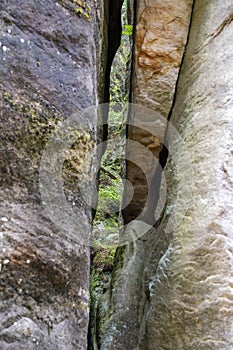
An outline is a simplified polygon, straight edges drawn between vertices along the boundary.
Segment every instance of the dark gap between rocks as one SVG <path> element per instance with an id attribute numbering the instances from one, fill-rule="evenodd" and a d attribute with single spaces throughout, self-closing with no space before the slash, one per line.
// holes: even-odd
<path id="1" fill-rule="evenodd" d="M 94 350 L 93 343 L 95 332 L 95 325 L 96 309 L 98 298 L 102 293 L 103 290 L 108 287 L 112 277 L 112 270 L 116 247 L 110 246 L 108 247 L 101 245 L 91 248 L 91 299 L 90 316 L 88 350 Z M 109 22 L 108 43 L 108 53 L 107 66 L 105 80 L 106 86 L 104 103 L 112 101 L 111 91 L 111 82 L 114 72 L 113 68 L 114 58 L 119 48 L 121 36 L 121 26 L 119 6 L 126 4 L 127 0 L 123 1 L 115 1 L 112 8 L 107 0 L 107 4 L 109 13 L 109 19 L 111 18 L 115 20 Z M 150 224 L 150 223 L 156 228 L 158 227 L 163 219 L 164 213 L 164 209 L 160 216 L 154 224 L 154 214 L 158 205 L 161 185 L 162 173 L 168 159 L 169 153 L 169 145 L 166 137 L 167 131 L 163 141 L 163 146 L 159 156 L 160 167 L 158 167 L 152 180 L 151 185 L 152 190 L 148 195 L 149 202 L 151 205 L 144 221 Z M 103 130 L 103 140 L 106 141 L 111 139 L 111 127 L 108 125 L 111 118 L 111 108 L 108 114 L 108 121 Z M 126 68 L 130 70 L 128 75 L 129 81 L 126 85 L 128 93 L 125 102 L 130 102 L 131 92 L 130 82 L 132 73 L 131 67 L 133 58 L 131 58 Z M 180 71 L 179 73 L 176 84 L 173 101 L 168 118 L 168 122 L 170 121 L 176 100 L 178 81 L 179 83 Z M 114 181 L 117 177 L 107 167 L 103 167 L 102 172 Z M 133 7 L 134 14 L 128 14 L 132 17 L 130 23 L 135 22 L 135 14 L 137 9 L 136 2 L 134 2 Z M 123 247 L 118 247 L 116 254 L 120 255 Z M 180 68 L 181 71 L 186 50 L 185 48 Z M 128 139 L 127 126 L 125 130 L 125 139 Z M 93 292 L 97 287 L 97 292 L 93 299 Z M 186 48 L 189 41 L 189 32 L 188 34 Z M 124 224 L 128 223 L 124 216 Z M 117 12 L 119 16 L 114 16 Z M 132 41 L 131 43 L 131 52 L 132 50 Z M 113 228 L 117 231 L 117 227 Z M 123 173 L 126 171 L 123 168 Z M 192 17 L 191 15 L 190 24 Z"/>
<path id="2" fill-rule="evenodd" d="M 104 287 L 110 281 L 116 247 L 119 235 L 118 220 L 120 211 L 121 195 L 119 189 L 122 175 L 124 171 L 122 163 L 125 159 L 119 155 L 125 153 L 125 122 L 122 118 L 122 108 L 123 104 L 128 102 L 129 86 L 129 78 L 127 83 L 126 81 L 130 75 L 131 61 L 131 48 L 130 39 L 132 26 L 127 24 L 127 0 L 114 0 L 116 1 L 105 0 L 105 9 L 108 25 L 107 56 L 104 81 L 104 89 L 103 102 L 110 105 L 104 107 L 104 114 L 101 141 L 108 141 L 106 146 L 102 151 L 100 171 L 98 175 L 99 189 L 99 203 L 97 209 L 94 214 L 91 250 L 90 287 L 90 317 L 88 335 L 88 350 L 93 350 L 93 341 L 95 330 L 95 320 L 97 303 Z M 113 141 L 114 147 L 108 147 Z M 125 56 L 127 50 L 128 57 Z"/>

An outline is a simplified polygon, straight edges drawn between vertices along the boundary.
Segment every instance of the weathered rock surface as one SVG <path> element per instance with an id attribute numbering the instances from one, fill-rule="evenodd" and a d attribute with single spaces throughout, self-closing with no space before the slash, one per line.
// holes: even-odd
<path id="1" fill-rule="evenodd" d="M 233 172 L 232 162 L 233 106 L 232 94 L 233 90 L 233 53 L 231 39 L 233 32 L 233 10 L 231 2 L 217 0 L 204 2 L 200 0 L 196 0 L 194 8 L 188 46 L 181 72 L 171 121 L 181 137 L 173 139 L 169 126 L 168 137 L 171 153 L 166 167 L 165 174 L 168 189 L 166 208 L 162 223 L 157 230 L 152 230 L 138 240 L 123 248 L 119 249 L 111 287 L 104 295 L 99 311 L 103 321 L 99 338 L 99 349 L 131 349 L 150 350 L 154 349 L 181 350 L 230 350 L 233 346 L 232 270 L 233 228 L 232 220 L 233 186 L 232 182 Z M 139 235 L 142 228 L 138 226 Z"/>
<path id="2" fill-rule="evenodd" d="M 152 0 L 146 1 L 138 1 L 137 6 L 134 61 L 132 79 L 132 102 L 138 105 L 146 107 L 155 111 L 163 118 L 167 119 L 172 106 L 177 79 L 187 38 L 193 0 L 173 1 L 169 0 L 163 1 L 156 1 Z M 128 150 L 129 158 L 133 152 L 133 156 L 134 160 L 127 163 L 127 177 L 134 188 L 134 197 L 130 204 L 123 212 L 125 222 L 129 222 L 139 215 L 143 208 L 147 206 L 146 202 L 148 189 L 148 185 L 145 176 L 140 168 L 141 144 L 152 152 L 155 158 L 159 159 L 159 153 L 161 152 L 164 135 L 166 128 L 166 121 L 163 122 L 163 127 L 156 134 L 156 130 L 160 128 L 156 123 L 161 124 L 160 120 L 156 120 L 155 114 L 151 120 L 149 110 L 144 117 L 136 115 L 138 113 L 131 113 L 129 122 L 133 125 L 129 128 L 128 134 L 128 138 L 138 142 L 133 142 L 132 146 L 128 145 Z M 148 161 L 143 170 L 145 174 L 153 174 L 155 170 L 155 164 Z M 141 118 L 141 127 L 136 127 L 138 118 Z M 125 193 L 127 203 L 127 189 Z M 145 129 L 142 128 L 144 123 Z"/>
<path id="3" fill-rule="evenodd" d="M 192 5 L 192 1 L 175 2 L 171 1 L 139 1 L 137 12 L 137 21 L 135 39 L 135 52 L 132 83 L 132 102 L 150 109 L 136 108 L 132 107 L 129 121 L 133 126 L 129 127 L 128 134 L 127 160 L 127 178 L 134 188 L 134 196 L 131 202 L 123 211 L 124 221 L 128 223 L 136 218 L 151 223 L 148 213 L 153 212 L 152 224 L 154 224 L 154 214 L 156 203 L 151 202 L 156 195 L 150 191 L 154 191 L 152 180 L 155 175 L 159 177 L 156 170 L 166 128 L 166 121 L 172 106 L 177 79 L 188 34 Z M 131 242 L 125 249 L 120 248 L 117 253 L 115 270 L 110 288 L 105 293 L 99 306 L 99 329 L 97 333 L 97 344 L 99 349 L 137 349 L 144 331 L 140 331 L 143 323 L 146 301 L 149 295 L 149 287 L 144 281 L 144 272 L 147 268 L 147 259 L 152 249 L 156 249 L 158 261 L 166 248 L 167 242 L 162 235 L 155 238 L 155 229 L 153 229 L 144 236 L 140 231 L 142 227 L 136 227 L 142 240 Z M 128 200 L 128 187 L 126 187 L 123 206 Z M 133 229 L 129 228 L 124 235 L 131 237 Z M 147 200 L 152 193 L 152 197 Z"/>
<path id="4" fill-rule="evenodd" d="M 181 135 L 183 142 L 176 145 L 176 152 L 166 170 L 166 175 L 171 185 L 171 190 L 168 200 L 168 208 L 174 205 L 172 214 L 167 214 L 166 220 L 170 220 L 170 224 L 164 223 L 160 230 L 172 232 L 171 242 L 149 282 L 150 288 L 150 296 L 149 309 L 145 316 L 146 320 L 146 332 L 141 349 L 181 349 L 194 350 L 198 349 L 229 350 L 233 348 L 233 286 L 232 275 L 233 223 L 232 219 L 233 199 L 233 152 L 233 118 L 233 100 L 232 96 L 233 86 L 233 54 L 231 40 L 233 33 L 233 6 L 227 1 L 218 1 L 204 2 L 197 0 L 195 4 L 189 43 L 178 85 L 177 98 L 171 120 Z M 185 162 L 184 151 L 190 156 L 190 163 Z M 157 255 L 155 251 L 151 257 L 150 267 Z M 189 180 L 184 182 L 186 175 Z M 180 200 L 176 201 L 177 196 Z"/>
<path id="5" fill-rule="evenodd" d="M 137 18 L 135 42 L 135 58 L 133 76 L 133 102 L 153 109 L 160 113 L 165 117 L 167 117 L 172 104 L 176 82 L 179 71 L 184 48 L 186 43 L 192 4 L 192 0 L 180 1 L 158 0 L 156 1 L 151 0 L 147 1 L 139 1 L 137 7 Z"/>
<path id="6" fill-rule="evenodd" d="M 168 131 L 168 138 L 172 152 L 165 172 L 168 189 L 166 210 L 162 224 L 156 231 L 152 230 L 140 240 L 128 245 L 123 252 L 119 250 L 121 264 L 116 265 L 111 289 L 104 295 L 100 310 L 105 319 L 101 335 L 101 349 L 191 349 L 215 349 L 228 350 L 232 349 L 232 326 L 233 322 L 232 303 L 232 196 L 232 134 L 233 130 L 232 117 L 233 106 L 232 91 L 232 64 L 233 60 L 231 43 L 232 31 L 232 6 L 228 1 L 216 1 L 204 3 L 198 0 L 195 3 L 189 43 L 178 85 L 176 101 L 171 120 L 180 134 L 180 139 L 172 139 Z"/>
<path id="7" fill-rule="evenodd" d="M 100 51 L 96 53 L 99 42 L 99 31 L 101 27 L 97 16 L 103 3 L 98 5 L 93 1 L 54 1 L 50 0 L 28 1 L 16 1 L 1 1 L 0 6 L 1 113 L 0 118 L 1 139 L 0 156 L 0 222 L 1 228 L 0 239 L 1 269 L 0 296 L 1 300 L 0 319 L 0 349 L 81 349 L 86 349 L 88 325 L 89 253 L 88 247 L 79 242 L 77 229 L 77 238 L 69 236 L 69 223 L 65 223 L 68 231 L 59 229 L 50 219 L 40 200 L 39 183 L 39 168 L 42 152 L 53 130 L 73 113 L 97 103 L 97 68 Z M 64 170 L 64 178 L 68 199 L 82 218 L 81 224 L 87 228 L 90 224 L 91 210 L 82 203 L 77 189 L 74 185 L 75 175 L 68 176 L 68 171 L 73 169 Z M 82 152 L 88 150 L 89 137 L 83 140 Z M 76 163 L 84 156 L 77 148 Z M 82 127 L 87 121 L 80 117 L 78 121 Z M 90 121 L 94 131 L 96 119 Z"/>

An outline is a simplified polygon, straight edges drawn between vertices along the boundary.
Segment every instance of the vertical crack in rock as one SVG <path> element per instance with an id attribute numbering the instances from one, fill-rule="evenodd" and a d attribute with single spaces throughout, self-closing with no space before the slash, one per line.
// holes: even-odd
<path id="1" fill-rule="evenodd" d="M 99 87 L 104 90 L 99 92 L 102 97 L 100 99 L 100 103 L 110 103 L 110 94 L 111 72 L 113 61 L 118 50 L 121 42 L 122 28 L 121 13 L 122 7 L 124 0 L 104 0 L 104 19 L 103 38 L 102 52 L 103 78 L 103 86 Z M 95 302 L 91 300 L 90 311 L 88 335 L 88 349 L 91 350 L 94 348 L 93 340 L 95 325 L 95 317 L 96 309 Z M 101 116 L 102 120 L 102 124 L 100 132 L 100 138 L 103 142 L 108 140 L 108 120 L 109 108 L 106 104 L 104 111 L 100 111 Z M 99 161 L 101 161 L 101 157 L 103 157 L 106 150 L 103 145 L 102 153 L 99 157 Z M 99 182 L 99 173 L 96 180 Z M 96 213 L 95 211 L 94 217 Z"/>
<path id="2" fill-rule="evenodd" d="M 127 178 L 134 188 L 134 196 L 130 203 L 123 211 L 124 223 L 129 223 L 139 216 L 143 210 L 145 222 L 150 223 L 156 207 L 162 171 L 166 164 L 168 154 L 166 144 L 165 138 L 167 125 L 166 120 L 169 120 L 176 98 L 176 88 L 185 48 L 189 31 L 193 0 L 184 0 L 178 3 L 171 1 L 155 1 L 137 1 L 135 20 L 136 20 L 134 51 L 131 85 L 131 103 L 146 107 L 162 116 L 165 120 L 163 133 L 159 137 L 135 126 L 134 114 L 129 114 L 128 139 L 141 143 L 144 147 L 148 147 L 148 140 L 156 141 L 152 154 L 160 161 L 161 169 L 157 171 L 153 163 L 148 162 L 143 171 L 148 174 L 155 174 L 151 180 L 150 187 L 153 191 L 148 194 L 148 186 L 142 172 L 137 166 L 137 157 L 140 157 L 140 149 L 134 141 L 132 148 L 128 147 L 126 151 L 134 154 L 135 162 L 127 162 Z M 156 254 L 152 266 L 157 264 L 168 246 L 168 238 L 161 232 L 153 227 L 142 238 L 118 249 L 116 255 L 114 269 L 110 286 L 103 295 L 98 308 L 98 312 L 100 323 L 98 331 L 98 349 L 102 350 L 119 349 L 144 349 L 140 344 L 146 332 L 145 317 L 147 312 L 150 295 L 149 281 L 152 267 L 149 263 L 151 254 Z M 147 123 L 151 117 L 152 112 L 144 116 L 142 122 Z M 140 234 L 141 228 L 139 224 L 135 229 Z"/>
<path id="3" fill-rule="evenodd" d="M 141 217 L 146 222 L 150 224 L 154 221 L 154 214 L 157 204 L 159 196 L 160 181 L 162 170 L 166 163 L 167 151 L 165 145 L 164 139 L 166 132 L 166 119 L 169 119 L 174 102 L 177 81 L 182 61 L 183 54 L 187 40 L 188 31 L 193 2 L 191 1 L 184 1 L 179 4 L 159 2 L 155 5 L 151 0 L 146 4 L 142 1 L 138 1 L 137 6 L 136 19 L 137 23 L 135 37 L 135 53 L 132 77 L 132 86 L 131 99 L 133 103 L 146 107 L 155 112 L 153 122 L 149 110 L 140 122 L 141 125 L 151 123 L 151 130 L 156 129 L 156 114 L 165 119 L 163 129 L 156 136 L 156 131 L 151 133 L 141 128 L 134 126 L 128 127 L 128 138 L 141 144 L 152 152 L 154 157 L 160 162 L 161 167 L 149 162 L 143 170 L 138 168 L 137 163 L 140 163 L 140 151 L 137 147 L 136 142 L 132 143 L 134 149 L 127 148 L 128 154 L 134 154 L 134 162 L 130 161 L 127 162 L 127 177 L 134 189 L 134 193 L 133 198 L 128 206 L 124 207 L 123 216 L 126 224 L 138 217 Z M 137 125 L 137 118 L 133 115 L 129 115 L 129 124 L 133 125 Z M 126 185 L 125 197 L 124 201 L 128 202 Z M 149 178 L 152 183 L 147 183 Z M 148 175 L 147 179 L 144 174 Z"/>
<path id="4" fill-rule="evenodd" d="M 149 193 L 150 198 L 149 199 L 150 206 L 148 216 L 149 218 L 153 216 L 153 214 L 156 210 L 158 204 L 160 192 L 161 182 L 163 169 L 165 168 L 168 159 L 169 153 L 169 146 L 167 138 L 167 134 L 169 125 L 168 123 L 166 129 L 162 145 L 162 148 L 159 154 L 159 162 L 160 166 L 156 170 L 155 174 L 152 179 L 151 189 L 152 187 L 156 191 Z M 182 57 L 178 74 L 175 86 L 173 98 L 171 108 L 168 115 L 167 120 L 170 121 L 174 108 L 176 101 L 178 85 L 183 64 L 189 40 L 190 33 L 193 14 L 194 4 L 195 1 L 193 1 L 190 18 L 188 31 L 186 43 L 184 48 Z M 165 211 L 165 207 L 160 216 L 156 219 L 156 223 L 152 225 L 156 228 L 159 226 L 163 218 Z"/>
<path id="5" fill-rule="evenodd" d="M 124 0 L 117 0 L 115 1 L 105 0 L 105 10 L 106 18 L 105 18 L 107 30 L 107 43 L 106 47 L 107 51 L 107 55 L 105 75 L 105 81 L 104 90 L 103 103 L 110 103 L 110 80 L 112 63 L 118 49 L 120 45 L 122 29 L 121 20 L 121 10 Z M 107 120 L 103 120 L 103 141 L 106 141 L 108 138 L 108 126 Z"/>

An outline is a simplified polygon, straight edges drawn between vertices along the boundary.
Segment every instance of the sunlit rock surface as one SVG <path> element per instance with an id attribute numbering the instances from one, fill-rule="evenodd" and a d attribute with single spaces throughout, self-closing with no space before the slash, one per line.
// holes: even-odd
<path id="1" fill-rule="evenodd" d="M 166 171 L 166 175 L 170 184 L 170 191 L 168 199 L 168 207 L 174 206 L 171 213 L 167 210 L 164 224 L 159 230 L 172 233 L 170 244 L 156 270 L 152 271 L 148 283 L 150 291 L 150 299 L 145 317 L 145 337 L 140 348 L 150 350 L 154 349 L 221 350 L 230 350 L 233 346 L 233 282 L 232 278 L 233 226 L 232 216 L 233 202 L 233 137 L 233 94 L 233 56 L 231 38 L 233 34 L 232 19 L 232 5 L 227 1 L 218 1 L 208 2 L 196 1 L 194 9 L 190 38 L 179 82 L 177 98 L 171 120 L 181 135 L 183 143 L 176 144 L 176 154 L 172 156 Z M 190 159 L 188 164 L 183 156 L 186 151 Z M 151 256 L 151 265 L 156 256 L 156 251 Z M 183 181 L 186 176 L 189 181 Z"/>

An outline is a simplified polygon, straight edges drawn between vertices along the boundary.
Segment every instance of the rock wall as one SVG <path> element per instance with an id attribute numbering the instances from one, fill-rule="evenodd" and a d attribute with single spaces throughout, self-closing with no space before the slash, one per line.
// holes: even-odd
<path id="1" fill-rule="evenodd" d="M 154 111 L 163 118 L 167 119 L 171 109 L 174 97 L 175 89 L 188 33 L 192 4 L 193 0 L 177 1 L 137 1 L 134 62 L 132 70 L 132 79 L 131 102 Z M 148 211 L 148 206 L 154 210 L 156 200 L 151 200 L 147 204 L 148 184 L 144 174 L 153 174 L 155 170 L 154 164 L 148 161 L 143 168 L 143 172 L 140 168 L 141 145 L 150 149 L 155 158 L 159 159 L 166 127 L 166 121 L 161 128 L 161 120 L 155 120 L 156 116 L 151 116 L 149 110 L 147 113 L 133 112 L 129 117 L 129 122 L 128 139 L 133 140 L 132 146 L 128 145 L 127 154 L 133 160 L 127 162 L 127 177 L 134 188 L 134 196 L 130 203 L 123 211 L 124 221 L 128 223 L 139 215 L 144 208 L 144 212 Z M 125 200 L 128 204 L 128 191 L 126 187 L 125 194 Z"/>
<path id="2" fill-rule="evenodd" d="M 191 0 L 173 1 L 140 1 L 136 3 L 136 23 L 131 96 L 132 102 L 146 107 L 173 123 L 180 137 L 175 139 L 170 125 L 166 133 L 170 154 L 164 174 L 167 182 L 166 206 L 158 225 L 143 233 L 145 225 L 128 226 L 125 235 L 135 232 L 140 238 L 117 249 L 111 284 L 105 291 L 98 306 L 96 336 L 94 350 L 141 349 L 232 350 L 232 277 L 232 158 L 233 62 L 231 42 L 233 13 L 232 6 L 228 0 L 196 1 L 193 9 Z M 95 113 L 89 118 L 79 113 L 77 120 L 81 129 L 76 131 L 71 153 L 61 169 L 65 199 L 79 219 L 75 229 L 64 214 L 65 222 L 59 226 L 60 217 L 55 215 L 58 221 L 52 220 L 45 202 L 41 202 L 39 182 L 41 173 L 40 164 L 45 147 L 55 129 L 72 118 L 75 113 L 100 101 L 107 103 L 110 66 L 119 42 L 120 27 L 119 16 L 122 0 L 114 2 L 114 10 L 108 1 L 57 0 L 17 1 L 10 0 L 0 2 L 0 73 L 1 110 L 0 119 L 1 139 L 0 156 L 0 303 L 0 349 L 27 349 L 86 349 L 89 317 L 88 302 L 89 278 L 89 246 L 79 239 L 82 233 L 91 229 L 92 214 L 77 186 L 79 167 L 97 139 Z M 133 154 L 134 162 L 127 162 L 127 175 L 135 190 L 133 199 L 123 212 L 125 223 L 131 222 L 142 212 L 141 218 L 150 224 L 147 213 L 154 214 L 156 203 L 151 196 L 147 201 L 148 184 L 136 166 L 140 148 L 128 144 L 127 154 Z M 166 124 L 159 135 L 144 131 L 143 127 L 154 114 L 148 113 L 138 127 L 129 127 L 128 138 L 151 150 L 154 157 L 161 160 L 162 145 Z M 161 182 L 153 183 L 157 163 L 147 162 L 144 169 L 150 179 L 149 190 Z M 191 12 L 192 20 L 188 46 L 183 60 L 184 50 L 189 31 Z M 90 181 L 94 181 L 96 174 L 93 166 L 88 173 Z M 130 123 L 136 124 L 138 115 L 130 114 Z M 55 209 L 58 198 L 51 193 L 46 199 L 55 199 Z M 51 187 L 56 189 L 56 181 L 51 181 Z M 107 131 L 103 129 L 103 138 L 107 138 Z M 59 146 L 59 132 L 56 141 Z"/>
<path id="3" fill-rule="evenodd" d="M 143 350 L 166 349 L 195 350 L 199 349 L 224 350 L 232 349 L 233 316 L 232 309 L 232 175 L 232 134 L 233 130 L 232 117 L 233 104 L 232 93 L 232 65 L 233 61 L 231 44 L 233 9 L 229 1 L 206 1 L 196 0 L 193 8 L 190 34 L 175 95 L 174 90 L 180 63 L 177 59 L 179 50 L 174 50 L 173 43 L 177 37 L 180 46 L 180 33 L 187 35 L 191 6 L 190 2 L 155 2 L 147 9 L 148 1 L 139 2 L 136 33 L 136 54 L 132 89 L 133 101 L 145 105 L 164 116 L 168 115 L 173 100 L 172 110 L 169 117 L 177 132 L 175 135 L 170 124 L 167 133 L 170 153 L 164 174 L 167 182 L 166 205 L 161 224 L 157 228 L 153 228 L 142 236 L 140 231 L 144 228 L 138 224 L 133 228 L 140 238 L 118 249 L 110 288 L 103 294 L 102 301 L 99 305 L 99 349 L 137 349 Z M 136 174 L 133 165 L 127 168 L 130 180 L 136 182 Z M 137 214 L 137 204 L 136 199 L 128 213 L 132 214 L 131 221 Z M 169 25 L 175 28 L 176 35 L 169 35 Z M 154 21 L 148 19 L 154 16 Z M 143 187 L 138 193 L 143 193 Z"/>
<path id="4" fill-rule="evenodd" d="M 166 215 L 160 231 L 172 233 L 170 244 L 153 273 L 151 269 L 149 282 L 150 290 L 148 311 L 145 315 L 146 323 L 146 332 L 140 349 L 181 349 L 194 350 L 198 349 L 225 350 L 232 349 L 233 344 L 232 277 L 232 252 L 233 244 L 232 205 L 233 201 L 232 182 L 233 170 L 232 166 L 233 100 L 232 96 L 233 86 L 232 72 L 233 68 L 233 57 L 231 39 L 233 32 L 233 6 L 227 1 L 204 1 L 196 0 L 194 10 L 189 42 L 179 81 L 176 100 L 171 120 L 181 136 L 182 142 L 175 144 L 175 151 L 166 169 L 166 176 L 170 184 Z M 148 265 L 152 268 L 157 255 L 157 251 L 153 251 Z M 189 156 L 189 163 L 184 155 L 185 151 Z M 169 215 L 169 207 L 174 209 Z M 186 176 L 188 181 L 183 181 Z"/>
<path id="5" fill-rule="evenodd" d="M 152 151 L 153 157 L 159 159 L 166 128 L 166 120 L 169 116 L 172 107 L 176 85 L 185 46 L 187 39 L 192 8 L 192 1 L 185 0 L 180 2 L 168 1 L 137 1 L 135 37 L 135 46 L 132 73 L 131 101 L 136 104 L 148 108 L 147 113 L 143 110 L 133 110 L 129 117 L 129 123 L 133 125 L 128 128 L 128 138 L 134 143 L 128 143 L 127 150 L 128 157 L 133 160 L 127 162 L 127 178 L 134 187 L 134 196 L 130 203 L 123 211 L 124 222 L 128 223 L 139 217 L 148 223 L 148 211 L 154 213 L 156 205 L 152 202 L 152 198 L 147 202 L 148 187 L 151 191 L 152 179 L 155 173 L 157 164 L 150 160 L 145 160 L 142 155 L 142 146 Z M 99 305 L 97 339 L 98 349 L 137 349 L 144 330 L 141 330 L 144 316 L 144 309 L 147 302 L 149 290 L 143 276 L 147 268 L 147 259 L 152 249 L 156 247 L 159 257 L 166 246 L 166 241 L 159 237 L 155 240 L 156 231 L 152 229 L 142 240 L 134 242 L 118 249 L 115 260 L 115 267 L 110 288 L 106 290 Z M 159 114 L 164 120 L 163 126 L 159 133 L 154 127 L 160 120 L 155 119 Z M 128 202 L 128 187 L 126 187 L 124 197 L 124 201 Z M 141 236 L 140 232 L 141 226 L 133 228 Z M 152 132 L 148 132 L 148 127 L 150 122 L 152 126 Z M 145 177 L 144 172 L 148 175 L 151 183 Z M 129 234 L 130 227 L 125 234 Z"/>
<path id="6" fill-rule="evenodd" d="M 65 222 L 64 229 L 57 227 L 47 214 L 45 203 L 41 203 L 39 187 L 39 167 L 43 151 L 53 131 L 74 113 L 97 103 L 97 71 L 101 61 L 106 59 L 101 49 L 100 33 L 103 29 L 102 19 L 103 3 L 92 1 L 64 0 L 14 1 L 10 0 L 0 2 L 0 20 L 1 104 L 0 127 L 1 131 L 0 164 L 0 247 L 1 301 L 0 349 L 86 349 L 88 325 L 89 248 L 78 240 L 82 228 L 90 229 L 91 211 L 82 200 L 76 184 L 77 168 L 74 163 L 80 164 L 96 138 L 95 132 L 96 116 L 89 120 L 89 126 L 95 131 L 90 135 L 78 134 L 72 160 L 64 169 L 63 176 L 66 198 L 81 218 L 77 236 L 70 236 L 69 222 Z M 86 118 L 79 115 L 78 124 L 86 126 Z M 98 81 L 101 85 L 102 74 L 99 70 Z M 95 175 L 93 167 L 89 177 L 93 179 Z"/>

